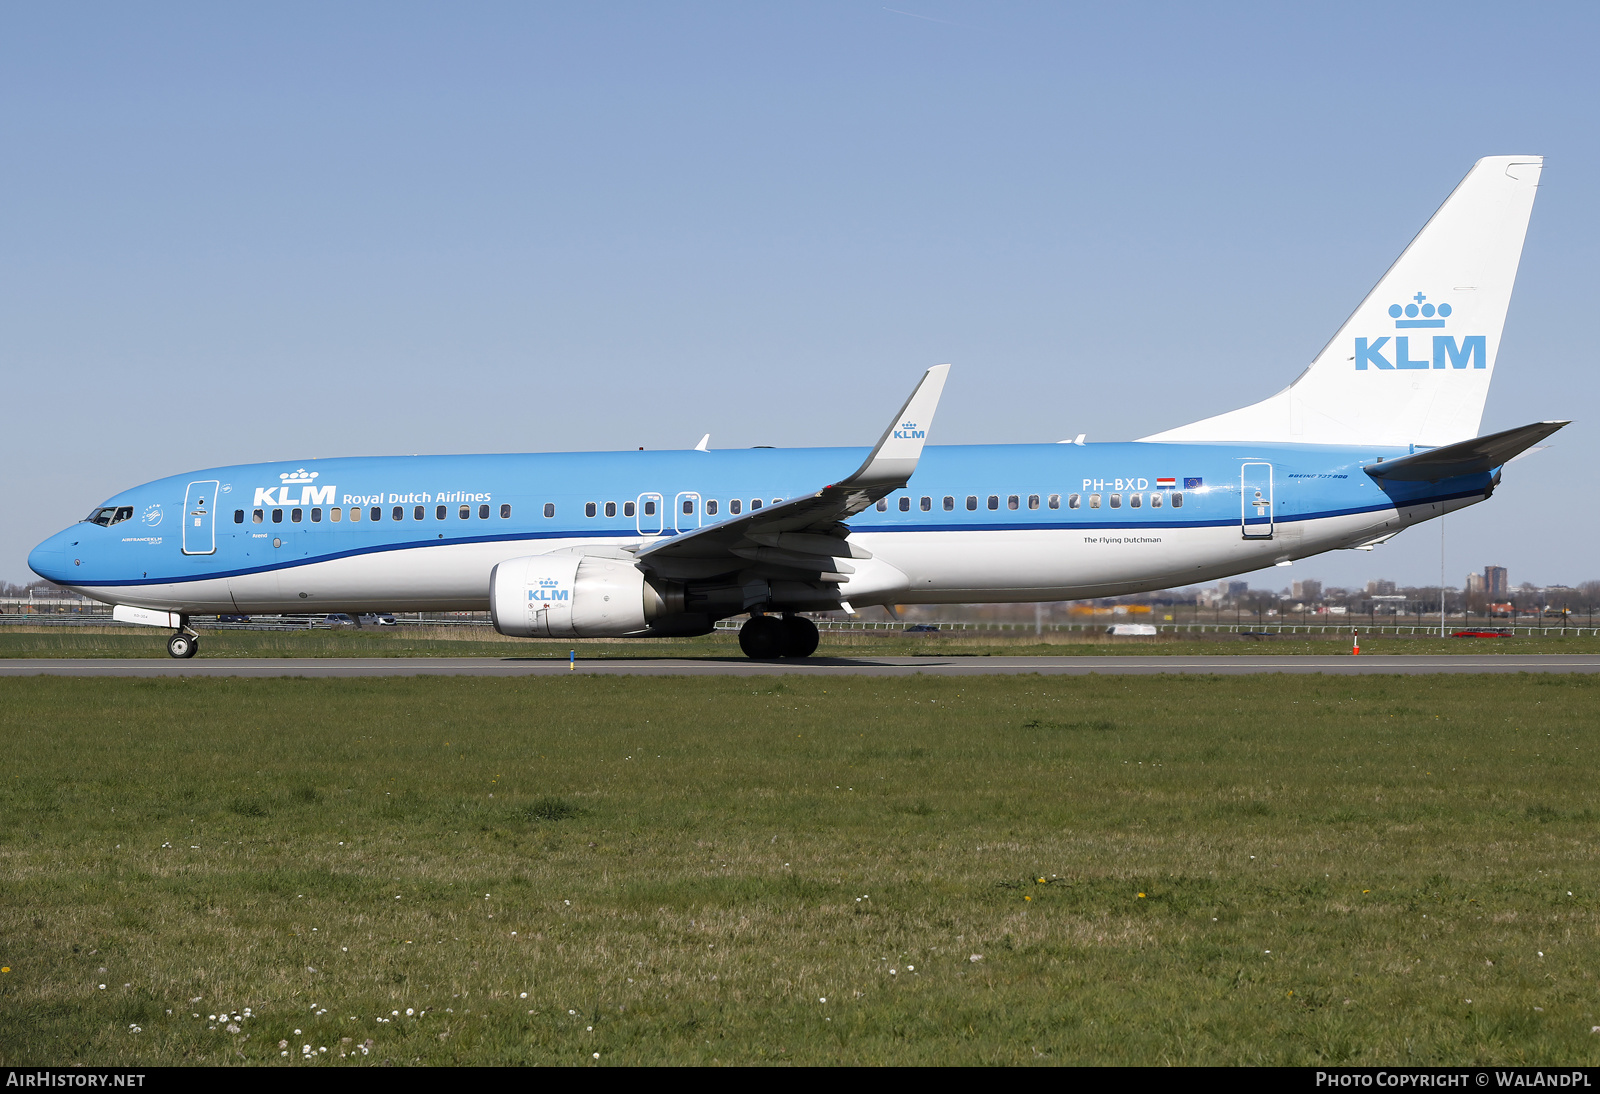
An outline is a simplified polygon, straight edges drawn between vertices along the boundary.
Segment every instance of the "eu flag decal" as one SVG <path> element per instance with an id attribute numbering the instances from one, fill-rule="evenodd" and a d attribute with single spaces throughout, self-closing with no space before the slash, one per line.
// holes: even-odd
<path id="1" fill-rule="evenodd" d="M 1203 479 L 1200 477 L 1186 477 L 1184 480 L 1184 490 L 1191 490 L 1200 489 L 1203 485 Z"/>

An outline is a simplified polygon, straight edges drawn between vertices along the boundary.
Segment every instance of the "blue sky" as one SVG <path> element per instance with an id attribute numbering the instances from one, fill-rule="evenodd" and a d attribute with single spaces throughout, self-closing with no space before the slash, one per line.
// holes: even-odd
<path id="1" fill-rule="evenodd" d="M 1448 581 L 1492 561 L 1538 584 L 1600 577 L 1591 544 L 1600 528 L 1584 468 L 1600 462 L 1588 317 L 1600 292 L 1594 4 L 1117 5 L 916 3 L 870 4 L 8 5 L 0 17 L 0 372 L 5 381 L 0 579 L 25 581 L 27 549 L 119 488 L 198 466 L 350 454 L 690 447 L 709 430 L 714 446 L 867 444 L 926 365 L 955 363 L 934 440 L 949 443 L 1131 438 L 1257 400 L 1293 379 L 1479 155 L 1535 152 L 1548 158 L 1483 428 L 1574 417 L 1553 448 L 1512 466 L 1494 500 L 1448 520 Z M 1370 553 L 1336 552 L 1260 579 L 1437 581 L 1439 537 L 1431 524 Z"/>

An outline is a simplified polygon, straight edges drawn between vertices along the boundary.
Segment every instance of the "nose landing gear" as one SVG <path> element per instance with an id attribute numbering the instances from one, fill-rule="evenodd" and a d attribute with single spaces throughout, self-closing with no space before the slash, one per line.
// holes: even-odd
<path id="1" fill-rule="evenodd" d="M 167 650 L 170 656 L 176 659 L 185 659 L 192 658 L 198 650 L 198 640 L 196 635 L 186 630 L 180 630 L 172 635 L 167 641 Z"/>
<path id="2" fill-rule="evenodd" d="M 819 641 L 818 630 L 812 621 L 801 616 L 789 614 L 782 617 L 763 615 L 754 616 L 742 626 L 739 636 L 740 648 L 752 659 L 765 660 L 783 657 L 801 658 L 810 656 L 817 648 Z"/>

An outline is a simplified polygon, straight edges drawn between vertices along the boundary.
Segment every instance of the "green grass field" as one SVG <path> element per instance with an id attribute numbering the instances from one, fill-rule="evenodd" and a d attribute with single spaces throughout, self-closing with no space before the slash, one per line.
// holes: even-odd
<path id="1" fill-rule="evenodd" d="M 546 679 L 0 680 L 0 726 L 7 744 L 0 835 L 0 1063 L 372 1065 L 386 1063 L 1599 1063 L 1596 680 L 1586 676 L 1402 678 L 1248 677 L 881 679 L 578 678 Z"/>
<path id="2" fill-rule="evenodd" d="M 410 627 L 291 631 L 201 630 L 199 657 L 524 657 L 565 660 L 575 647 L 580 659 L 617 658 L 741 657 L 735 632 L 724 631 L 693 639 L 543 641 L 506 638 L 483 627 Z M 1349 635 L 1285 635 L 1262 639 L 1229 634 L 1162 635 L 1154 638 L 1111 637 L 1101 632 L 1065 632 L 1037 637 L 1030 632 L 948 631 L 907 635 L 896 631 L 824 632 L 816 656 L 919 656 L 1195 654 L 1348 654 Z M 0 658 L 121 657 L 164 657 L 166 633 L 146 628 L 53 628 L 10 625 L 0 631 Z M 1363 653 L 1600 653 L 1600 638 L 1593 636 L 1527 635 L 1498 639 L 1442 639 L 1422 636 L 1362 634 Z"/>

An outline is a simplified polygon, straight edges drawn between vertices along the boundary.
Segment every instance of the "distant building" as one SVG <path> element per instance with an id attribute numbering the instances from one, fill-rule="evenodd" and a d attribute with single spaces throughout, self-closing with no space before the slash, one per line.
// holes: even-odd
<path id="1" fill-rule="evenodd" d="M 1320 598 L 1322 594 L 1322 586 L 1320 581 L 1314 580 L 1301 580 L 1292 582 L 1291 595 L 1293 599 L 1303 601 L 1314 601 Z"/>
<path id="2" fill-rule="evenodd" d="M 1500 566 L 1485 566 L 1483 576 L 1486 596 L 1502 599 L 1511 594 L 1507 568 Z"/>
<path id="3" fill-rule="evenodd" d="M 1396 585 L 1394 581 L 1385 579 L 1378 579 L 1367 582 L 1366 591 L 1369 596 L 1390 596 L 1395 595 Z"/>
<path id="4" fill-rule="evenodd" d="M 1248 594 L 1248 581 L 1224 581 L 1219 583 L 1218 588 L 1224 597 L 1238 597 Z"/>
<path id="5" fill-rule="evenodd" d="M 1482 574 L 1470 573 L 1466 576 L 1465 587 L 1465 595 L 1469 597 L 1480 598 L 1485 595 L 1485 580 Z"/>

